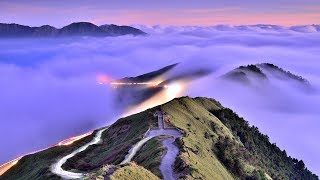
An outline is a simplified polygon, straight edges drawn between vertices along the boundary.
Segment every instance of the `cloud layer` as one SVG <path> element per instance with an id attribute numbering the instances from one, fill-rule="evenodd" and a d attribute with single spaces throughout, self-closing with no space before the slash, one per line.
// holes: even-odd
<path id="1" fill-rule="evenodd" d="M 254 89 L 218 81 L 217 77 L 238 66 L 253 63 L 270 62 L 289 70 L 308 79 L 315 88 L 320 88 L 319 58 L 320 54 L 320 33 L 313 31 L 295 30 L 276 26 L 268 28 L 250 26 L 236 27 L 225 26 L 205 27 L 170 27 L 157 26 L 143 28 L 151 35 L 146 37 L 135 37 L 129 36 L 105 38 L 46 39 L 0 40 L 0 115 L 1 119 L 0 134 L 0 146 L 5 148 L 0 149 L 0 163 L 25 153 L 51 145 L 68 137 L 89 131 L 100 126 L 109 124 L 122 114 L 126 107 L 115 109 L 112 90 L 107 87 L 97 84 L 96 78 L 102 74 L 114 79 L 129 76 L 136 76 L 181 61 L 180 70 L 203 68 L 209 68 L 213 71 L 211 75 L 192 82 L 186 94 L 194 96 L 209 96 L 217 99 L 224 105 L 233 109 L 251 123 L 257 126 L 282 148 L 286 149 L 288 154 L 304 160 L 309 168 L 319 174 L 320 146 L 316 142 L 316 137 L 320 136 L 318 129 L 320 116 L 320 102 L 319 93 L 307 94 L 293 87 L 289 83 L 276 81 L 260 89 Z"/>

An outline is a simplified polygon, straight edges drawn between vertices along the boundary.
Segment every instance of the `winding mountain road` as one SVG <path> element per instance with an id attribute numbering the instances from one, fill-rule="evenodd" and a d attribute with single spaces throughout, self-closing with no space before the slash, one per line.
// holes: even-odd
<path id="1" fill-rule="evenodd" d="M 162 160 L 159 168 L 163 176 L 164 180 L 171 180 L 176 179 L 173 170 L 173 165 L 179 150 L 174 144 L 175 139 L 182 136 L 182 133 L 176 129 L 164 129 L 164 120 L 165 116 L 159 113 L 158 114 L 158 123 L 159 129 L 151 130 L 146 133 L 144 138 L 134 145 L 132 147 L 129 151 L 125 158 L 120 164 L 121 165 L 129 163 L 136 154 L 141 148 L 144 144 L 152 138 L 157 136 L 166 135 L 171 136 L 171 138 L 163 140 L 162 143 L 167 149 L 166 153 Z M 51 166 L 51 172 L 65 179 L 80 179 L 84 177 L 86 173 L 78 173 L 67 171 L 62 169 L 62 165 L 69 159 L 75 156 L 76 154 L 85 150 L 90 146 L 94 144 L 98 144 L 101 140 L 102 133 L 109 128 L 105 128 L 98 131 L 95 135 L 94 139 L 88 143 L 74 151 L 70 154 L 59 159 L 56 163 Z"/>
<path id="2" fill-rule="evenodd" d="M 94 139 L 88 143 L 72 152 L 72 153 L 60 159 L 54 164 L 51 167 L 51 172 L 65 179 L 76 179 L 83 178 L 85 174 L 83 173 L 78 173 L 67 171 L 62 169 L 62 165 L 69 159 L 76 155 L 76 154 L 85 150 L 90 146 L 94 144 L 98 144 L 101 140 L 102 133 L 109 128 L 105 128 L 100 130 L 95 134 L 95 135 Z"/>

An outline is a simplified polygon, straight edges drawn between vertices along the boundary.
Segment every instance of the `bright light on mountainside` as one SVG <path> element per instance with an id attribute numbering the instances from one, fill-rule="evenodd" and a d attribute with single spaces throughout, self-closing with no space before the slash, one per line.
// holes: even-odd
<path id="1" fill-rule="evenodd" d="M 181 83 L 173 83 L 171 84 L 170 84 L 165 87 L 166 89 L 165 88 L 166 94 L 166 98 L 167 100 L 171 100 L 177 97 L 179 97 L 179 94 L 180 96 L 183 90 L 183 85 L 182 87 Z"/>

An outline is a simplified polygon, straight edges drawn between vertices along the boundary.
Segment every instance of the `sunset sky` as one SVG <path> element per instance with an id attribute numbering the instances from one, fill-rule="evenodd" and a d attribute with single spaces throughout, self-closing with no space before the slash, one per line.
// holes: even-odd
<path id="1" fill-rule="evenodd" d="M 66 1 L 36 0 L 0 0 L 0 21 L 6 23 L 16 23 L 34 26 L 48 24 L 60 27 L 73 22 L 84 21 L 89 21 L 99 25 L 112 23 L 117 24 L 124 24 L 128 25 L 132 24 L 161 25 L 204 25 L 227 24 L 235 25 L 244 24 L 273 24 L 291 26 L 289 25 L 320 24 L 320 0 L 262 0 L 258 1 L 254 0 L 163 0 L 124 0 L 86 1 L 70 0 Z"/>

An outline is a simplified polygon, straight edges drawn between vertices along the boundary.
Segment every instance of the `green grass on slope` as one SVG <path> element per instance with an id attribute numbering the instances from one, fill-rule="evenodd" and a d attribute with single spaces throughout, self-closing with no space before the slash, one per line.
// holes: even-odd
<path id="1" fill-rule="evenodd" d="M 59 146 L 53 147 L 48 149 L 34 154 L 28 155 L 19 160 L 19 162 L 0 177 L 1 180 L 26 180 L 30 179 L 34 180 L 41 179 L 59 179 L 61 178 L 51 173 L 50 166 L 54 163 L 60 158 L 68 154 L 82 146 L 92 140 L 95 133 L 77 141 L 67 146 Z"/>
<path id="2" fill-rule="evenodd" d="M 213 110 L 212 109 L 212 113 L 216 115 L 229 129 L 231 129 L 234 135 L 239 137 L 239 139 L 244 145 L 243 151 L 239 151 L 239 148 L 235 148 L 233 144 L 229 140 L 225 139 L 220 141 L 216 144 L 217 149 L 219 149 L 218 153 L 222 161 L 230 161 L 226 164 L 230 164 L 231 160 L 236 158 L 229 158 L 232 156 L 242 157 L 245 161 L 253 166 L 258 167 L 269 174 L 273 179 L 306 179 L 310 180 L 314 179 L 318 179 L 318 177 L 310 172 L 305 166 L 302 160 L 298 160 L 287 156 L 286 151 L 282 151 L 274 144 L 270 143 L 269 137 L 260 133 L 257 127 L 250 126 L 248 122 L 241 118 L 235 113 L 231 110 L 227 108 L 223 108 L 225 109 Z"/>
<path id="3" fill-rule="evenodd" d="M 286 152 L 279 149 L 275 144 L 271 144 L 267 136 L 260 133 L 256 127 L 251 127 L 248 122 L 241 118 L 231 110 L 223 107 L 219 103 L 212 99 L 204 98 L 198 98 L 192 99 L 187 97 L 183 97 L 171 101 L 161 106 L 162 109 L 169 114 L 171 118 L 170 122 L 176 127 L 181 129 L 186 133 L 183 137 L 178 139 L 176 142 L 180 149 L 180 153 L 175 163 L 175 170 L 180 178 L 222 179 L 256 179 L 260 180 L 267 179 L 269 174 L 273 179 L 318 179 L 318 177 L 310 172 L 305 166 L 303 162 L 287 156 Z"/>
<path id="4" fill-rule="evenodd" d="M 220 161 L 217 158 L 212 150 L 214 143 L 218 138 L 220 136 L 225 136 L 230 138 L 234 138 L 231 132 L 219 120 L 206 109 L 211 107 L 213 108 L 220 109 L 220 104 L 209 99 L 203 98 L 198 98 L 194 100 L 190 98 L 185 97 L 176 99 L 161 106 L 163 110 L 171 116 L 171 121 L 173 125 L 181 129 L 186 133 L 185 136 L 176 141 L 180 148 L 180 152 L 175 163 L 175 170 L 180 178 L 184 178 L 191 179 L 195 178 L 223 180 L 228 179 L 233 179 L 233 177 Z"/>
<path id="5" fill-rule="evenodd" d="M 142 167 L 134 164 L 130 164 L 130 165 L 123 167 L 115 171 L 110 177 L 111 180 L 158 180 L 160 179 L 149 171 Z"/>
<path id="6" fill-rule="evenodd" d="M 150 109 L 143 112 L 134 115 L 119 119 L 117 122 L 110 126 L 110 128 L 102 134 L 103 142 L 99 144 L 91 146 L 86 150 L 77 154 L 72 158 L 69 159 L 63 166 L 64 169 L 70 170 L 74 169 L 82 171 L 88 171 L 95 170 L 101 168 L 105 164 L 119 164 L 124 158 L 127 154 L 131 147 L 133 145 L 142 139 L 145 134 L 149 128 L 157 126 L 157 123 L 153 115 L 155 111 L 154 109 Z"/>
<path id="7" fill-rule="evenodd" d="M 149 170 L 154 174 L 161 178 L 162 178 L 162 175 L 159 168 L 162 159 L 165 153 L 166 149 L 167 148 L 163 146 L 161 141 L 158 136 L 154 138 L 150 139 L 137 153 L 133 160 L 135 162 L 139 165 Z"/>
<path id="8" fill-rule="evenodd" d="M 149 128 L 156 127 L 158 122 L 153 118 L 154 109 L 144 111 L 144 112 L 120 119 L 115 123 L 106 131 L 102 135 L 103 142 L 99 144 L 90 146 L 84 151 L 79 153 L 74 157 L 70 159 L 63 165 L 63 169 L 75 171 L 92 171 L 100 168 L 105 164 L 116 164 L 120 163 L 128 152 L 132 145 L 140 140 Z M 23 157 L 18 163 L 0 177 L 0 180 L 21 179 L 21 180 L 30 179 L 60 179 L 60 177 L 51 173 L 50 166 L 60 158 L 67 155 L 92 140 L 94 134 L 84 138 L 70 145 L 54 147 L 34 154 Z"/>

